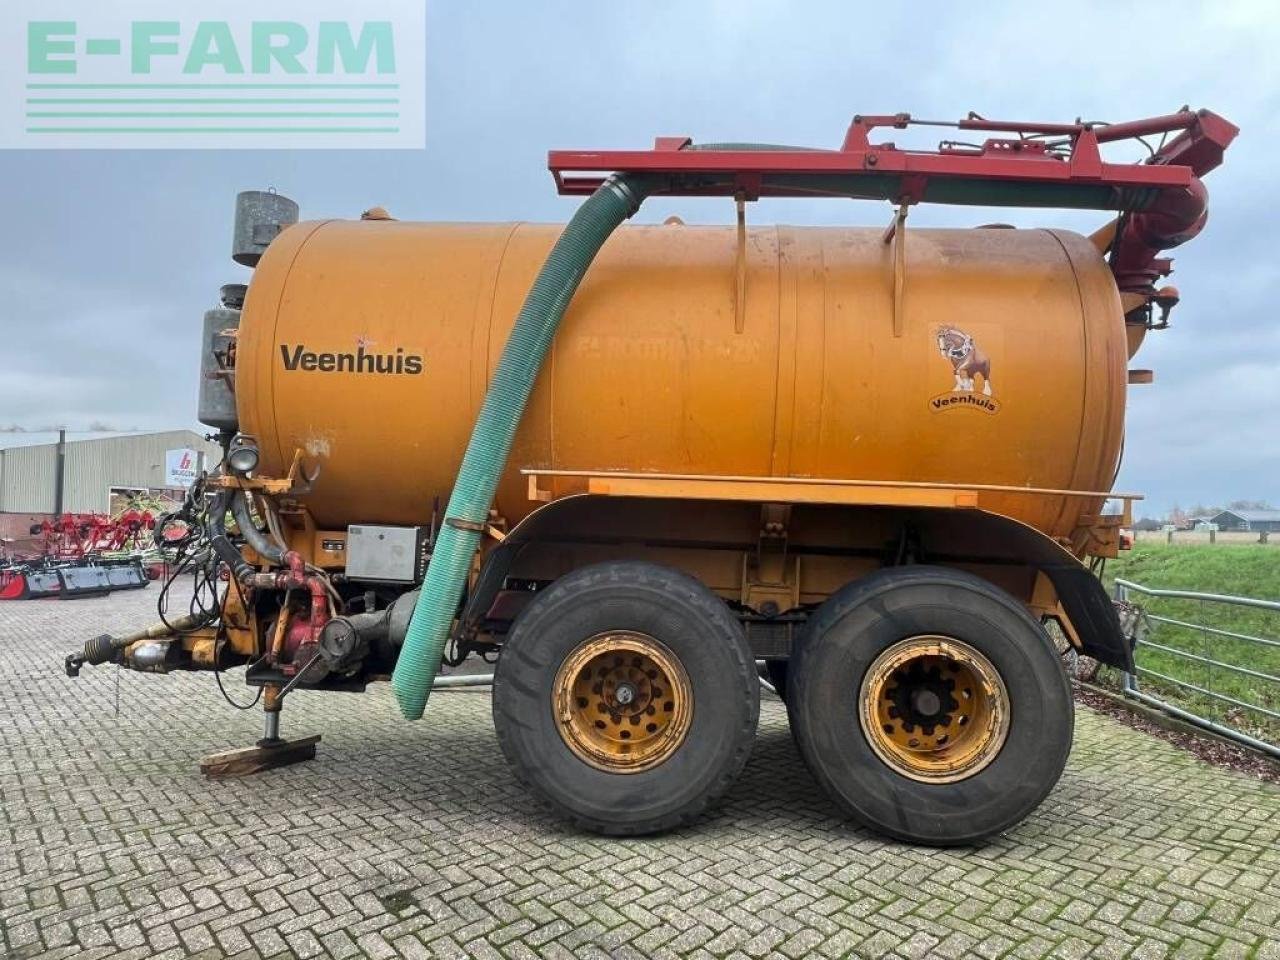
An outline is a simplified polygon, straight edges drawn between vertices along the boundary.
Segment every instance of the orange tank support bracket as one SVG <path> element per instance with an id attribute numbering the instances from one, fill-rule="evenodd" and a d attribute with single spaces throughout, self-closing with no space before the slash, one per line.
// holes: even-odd
<path id="1" fill-rule="evenodd" d="M 906 488 L 890 484 L 847 485 L 708 477 L 693 479 L 669 479 L 645 477 L 592 476 L 587 479 L 587 493 L 596 495 L 682 499 L 822 504 L 957 508 L 973 508 L 979 506 L 976 492 L 957 489 L 930 489 Z"/>
<path id="2" fill-rule="evenodd" d="M 229 473 L 210 475 L 207 480 L 209 486 L 258 492 L 265 495 L 284 496 L 298 496 L 310 493 L 320 472 L 319 465 L 308 471 L 304 459 L 304 451 L 300 448 L 296 448 L 291 465 L 285 477 L 277 478 L 262 476 L 244 477 Z"/>
<path id="3" fill-rule="evenodd" d="M 1132 525 L 1132 516 L 1130 505 L 1126 502 L 1124 514 L 1083 515 L 1079 518 L 1078 525 L 1070 538 L 1072 549 L 1078 554 L 1109 559 L 1118 557 L 1121 546 L 1121 530 Z"/>
<path id="4" fill-rule="evenodd" d="M 1116 499 L 1124 503 L 1123 522 L 1130 523 L 1132 501 L 1143 499 L 1141 494 L 1025 487 L 1010 485 L 958 485 L 917 481 L 889 481 L 780 477 L 726 476 L 526 469 L 529 500 L 547 502 L 566 496 L 586 494 L 608 496 L 846 505 L 980 509 L 983 495 Z"/>

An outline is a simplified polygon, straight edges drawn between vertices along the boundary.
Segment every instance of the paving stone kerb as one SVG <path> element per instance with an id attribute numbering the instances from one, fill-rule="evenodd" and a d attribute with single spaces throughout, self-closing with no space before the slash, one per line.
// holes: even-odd
<path id="1" fill-rule="evenodd" d="M 791 742 L 783 709 L 767 696 L 754 758 L 716 815 L 674 835 L 617 841 L 571 832 L 524 793 L 499 756 L 486 692 L 452 692 L 434 697 L 424 722 L 404 722 L 385 684 L 364 695 L 296 693 L 285 708 L 285 734 L 324 734 L 317 761 L 242 780 L 207 782 L 196 771 L 201 755 L 249 743 L 259 735 L 260 714 L 229 709 L 209 675 L 145 676 L 98 667 L 74 681 L 61 676 L 61 657 L 91 634 L 132 627 L 153 613 L 154 589 L 94 600 L 9 603 L 0 612 L 0 957 L 542 956 L 1280 957 L 1280 789 L 1219 769 L 1083 708 L 1079 710 L 1075 751 L 1060 785 L 1028 822 L 982 849 L 940 852 L 894 844 L 842 822 L 804 768 Z M 228 691 L 247 700 L 246 689 L 233 675 Z"/>

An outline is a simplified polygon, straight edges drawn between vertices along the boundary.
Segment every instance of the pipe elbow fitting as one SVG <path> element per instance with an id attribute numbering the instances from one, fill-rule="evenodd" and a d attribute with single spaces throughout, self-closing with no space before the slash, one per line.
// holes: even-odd
<path id="1" fill-rule="evenodd" d="M 1112 271 L 1121 290 L 1151 295 L 1155 281 L 1163 274 L 1157 261 L 1162 252 L 1180 245 L 1195 237 L 1203 229 L 1208 217 L 1208 195 L 1201 179 L 1193 177 L 1187 187 L 1163 191 L 1152 206 L 1129 217 L 1114 244 L 1111 261 Z"/>

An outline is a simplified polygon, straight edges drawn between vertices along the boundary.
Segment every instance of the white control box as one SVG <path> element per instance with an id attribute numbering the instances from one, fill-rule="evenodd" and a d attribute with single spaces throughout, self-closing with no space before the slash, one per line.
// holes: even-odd
<path id="1" fill-rule="evenodd" d="M 423 527 L 352 525 L 347 528 L 347 559 L 346 574 L 349 579 L 387 582 L 413 583 L 418 580 L 423 556 Z"/>

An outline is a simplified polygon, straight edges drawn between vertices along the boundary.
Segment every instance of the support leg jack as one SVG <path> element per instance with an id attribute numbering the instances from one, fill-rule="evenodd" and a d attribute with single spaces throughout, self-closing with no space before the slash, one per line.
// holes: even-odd
<path id="1" fill-rule="evenodd" d="M 255 745 L 210 755 L 200 761 L 201 772 L 208 778 L 225 778 L 240 777 L 313 759 L 321 736 L 317 735 L 291 740 L 282 739 L 278 734 L 282 697 L 278 687 L 268 685 L 264 690 L 264 736 Z"/>

